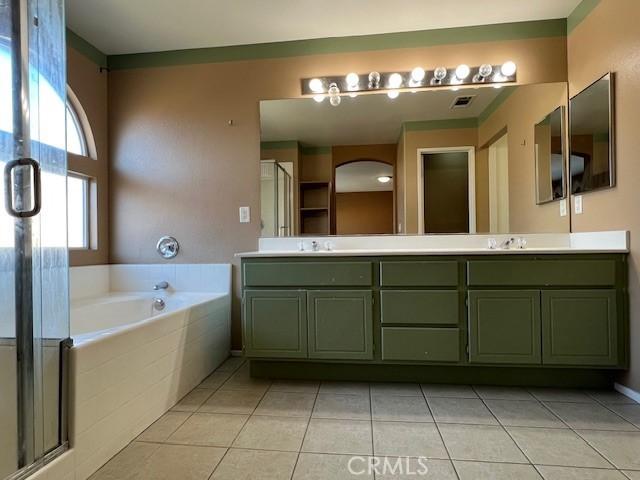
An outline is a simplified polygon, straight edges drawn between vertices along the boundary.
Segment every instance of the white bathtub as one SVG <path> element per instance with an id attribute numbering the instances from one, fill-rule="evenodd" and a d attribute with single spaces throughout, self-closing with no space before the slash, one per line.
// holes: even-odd
<path id="1" fill-rule="evenodd" d="M 71 268 L 71 335 L 75 343 L 70 354 L 70 441 L 74 458 L 76 480 L 84 480 L 150 425 L 224 361 L 230 355 L 230 299 L 231 271 L 229 265 L 179 265 L 173 266 L 114 265 L 113 266 Z M 163 298 L 167 307 L 161 312 L 152 310 L 154 297 Z M 154 292 L 150 286 L 165 280 L 171 287 L 166 291 Z"/>

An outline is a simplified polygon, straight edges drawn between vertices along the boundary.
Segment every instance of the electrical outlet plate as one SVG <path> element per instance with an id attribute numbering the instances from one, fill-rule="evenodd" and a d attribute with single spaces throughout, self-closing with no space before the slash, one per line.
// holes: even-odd
<path id="1" fill-rule="evenodd" d="M 250 207 L 246 206 L 244 207 L 240 207 L 239 210 L 239 219 L 240 223 L 250 223 Z"/>
<path id="2" fill-rule="evenodd" d="M 574 197 L 574 210 L 575 214 L 582 214 L 583 212 L 583 205 L 582 196 L 580 195 Z"/>

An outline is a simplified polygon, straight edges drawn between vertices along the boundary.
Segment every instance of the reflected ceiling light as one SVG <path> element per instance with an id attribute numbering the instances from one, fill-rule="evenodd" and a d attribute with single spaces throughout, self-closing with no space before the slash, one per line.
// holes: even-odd
<path id="1" fill-rule="evenodd" d="M 402 76 L 398 73 L 394 73 L 389 76 L 388 81 L 388 87 L 391 88 L 399 88 L 402 84 L 402 80 L 403 82 Z"/>
<path id="2" fill-rule="evenodd" d="M 372 71 L 368 76 L 368 84 L 369 88 L 379 88 L 380 80 L 380 73 L 376 71 Z"/>
<path id="3" fill-rule="evenodd" d="M 434 70 L 433 74 L 433 78 L 431 80 L 431 85 L 437 85 L 441 84 L 444 79 L 446 78 L 447 74 L 448 73 L 446 68 L 442 67 L 439 67 Z"/>
<path id="4" fill-rule="evenodd" d="M 332 106 L 336 107 L 340 105 L 341 101 L 341 97 L 339 95 L 337 96 L 330 96 L 329 101 Z"/>
<path id="5" fill-rule="evenodd" d="M 455 71 L 455 75 L 459 80 L 463 80 L 467 78 L 470 74 L 470 70 L 469 66 L 465 64 L 462 64 L 457 67 Z"/>
<path id="6" fill-rule="evenodd" d="M 340 90 L 337 85 L 336 83 L 331 83 L 328 90 L 329 100 L 331 105 L 333 106 L 337 106 L 341 104 Z"/>
<path id="7" fill-rule="evenodd" d="M 514 75 L 515 74 L 517 69 L 516 64 L 512 61 L 506 61 L 501 67 L 501 72 L 505 77 L 509 77 Z"/>
<path id="8" fill-rule="evenodd" d="M 478 72 L 480 76 L 485 77 L 485 78 L 490 76 L 493 71 L 493 68 L 491 64 L 484 64 L 479 67 L 479 68 Z"/>
<path id="9" fill-rule="evenodd" d="M 359 95 L 356 93 L 350 93 L 349 96 L 351 98 L 355 98 Z"/>
<path id="10" fill-rule="evenodd" d="M 390 176 L 378 176 L 377 178 L 378 182 L 385 184 L 390 182 L 392 179 L 392 177 Z"/>
<path id="11" fill-rule="evenodd" d="M 319 103 L 323 102 L 324 98 L 325 100 L 325 95 L 314 95 L 313 97 L 314 101 L 318 102 Z"/>
<path id="12" fill-rule="evenodd" d="M 346 82 L 349 89 L 357 89 L 357 88 L 359 84 L 359 75 L 353 72 L 350 72 L 346 77 Z"/>
<path id="13" fill-rule="evenodd" d="M 318 78 L 314 78 L 309 81 L 309 88 L 312 92 L 319 93 L 323 92 L 324 89 L 322 80 Z"/>
<path id="14" fill-rule="evenodd" d="M 387 96 L 391 99 L 394 99 L 398 97 L 399 95 L 399 91 L 395 90 L 387 92 Z"/>
<path id="15" fill-rule="evenodd" d="M 411 78 L 414 82 L 419 83 L 423 81 L 425 77 L 425 71 L 422 67 L 417 67 L 412 70 L 411 74 Z"/>

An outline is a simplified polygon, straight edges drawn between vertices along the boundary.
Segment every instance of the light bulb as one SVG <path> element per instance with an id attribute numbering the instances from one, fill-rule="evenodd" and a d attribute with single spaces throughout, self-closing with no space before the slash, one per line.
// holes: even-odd
<path id="1" fill-rule="evenodd" d="M 313 97 L 314 101 L 318 102 L 319 103 L 323 102 L 324 98 L 325 100 L 325 95 L 314 95 Z"/>
<path id="2" fill-rule="evenodd" d="M 478 72 L 481 77 L 486 77 L 490 76 L 493 71 L 493 69 L 492 65 L 488 64 L 484 64 L 479 67 L 479 71 Z"/>
<path id="3" fill-rule="evenodd" d="M 309 85 L 310 90 L 315 93 L 319 93 L 323 92 L 324 88 L 323 87 L 323 81 L 318 78 L 314 78 L 310 80 L 308 85 Z"/>
<path id="4" fill-rule="evenodd" d="M 447 75 L 447 71 L 445 67 L 439 67 L 434 70 L 434 78 L 439 81 L 441 81 L 445 79 Z"/>
<path id="5" fill-rule="evenodd" d="M 413 69 L 411 73 L 411 77 L 414 82 L 422 82 L 422 81 L 425 77 L 425 73 L 424 69 L 420 67 L 417 67 Z"/>
<path id="6" fill-rule="evenodd" d="M 398 73 L 394 73 L 389 76 L 388 81 L 388 87 L 393 88 L 399 88 L 402 84 L 402 76 Z"/>
<path id="7" fill-rule="evenodd" d="M 359 75 L 353 72 L 349 73 L 346 77 L 346 81 L 347 85 L 350 89 L 354 89 L 358 87 L 359 83 Z"/>
<path id="8" fill-rule="evenodd" d="M 463 80 L 468 77 L 469 73 L 470 75 L 470 70 L 469 66 L 465 64 L 461 64 L 456 68 L 455 73 L 456 77 L 461 80 Z"/>
<path id="9" fill-rule="evenodd" d="M 385 183 L 389 183 L 392 179 L 392 177 L 388 176 L 380 176 L 378 177 L 377 178 L 378 182 L 385 184 Z"/>
<path id="10" fill-rule="evenodd" d="M 330 104 L 335 107 L 341 104 L 341 98 L 338 94 L 337 96 L 331 96 L 329 99 Z"/>
<path id="11" fill-rule="evenodd" d="M 395 90 L 387 92 L 387 96 L 391 99 L 394 99 L 398 97 L 399 95 L 399 91 Z"/>
<path id="12" fill-rule="evenodd" d="M 509 77 L 514 75 L 515 74 L 517 69 L 516 64 L 512 61 L 506 61 L 501 67 L 501 72 L 505 77 Z"/>
<path id="13" fill-rule="evenodd" d="M 340 94 L 340 91 L 336 83 L 332 83 L 329 88 L 328 91 L 328 93 L 330 97 L 337 96 Z"/>
<path id="14" fill-rule="evenodd" d="M 498 72 L 494 74 L 492 79 L 494 83 L 495 82 L 504 82 L 507 80 L 505 76 L 504 76 L 499 72 Z"/>
<path id="15" fill-rule="evenodd" d="M 377 72 L 377 71 L 373 71 L 368 75 L 368 79 L 369 83 L 368 84 L 369 88 L 379 88 L 380 77 L 380 73 Z"/>

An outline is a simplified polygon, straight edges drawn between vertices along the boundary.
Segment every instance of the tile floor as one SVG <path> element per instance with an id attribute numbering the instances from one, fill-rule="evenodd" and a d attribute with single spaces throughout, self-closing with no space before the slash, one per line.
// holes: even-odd
<path id="1" fill-rule="evenodd" d="M 499 480 L 504 479 L 595 480 L 640 479 L 640 405 L 616 392 L 417 384 L 274 381 L 250 378 L 247 364 L 238 358 L 231 358 L 93 476 L 92 480 L 150 479 L 157 480 L 250 480 L 417 479 Z M 429 475 L 370 474 L 350 475 L 346 466 L 353 455 L 362 456 L 406 457 L 414 473 L 418 467 L 418 457 L 428 457 Z"/>

